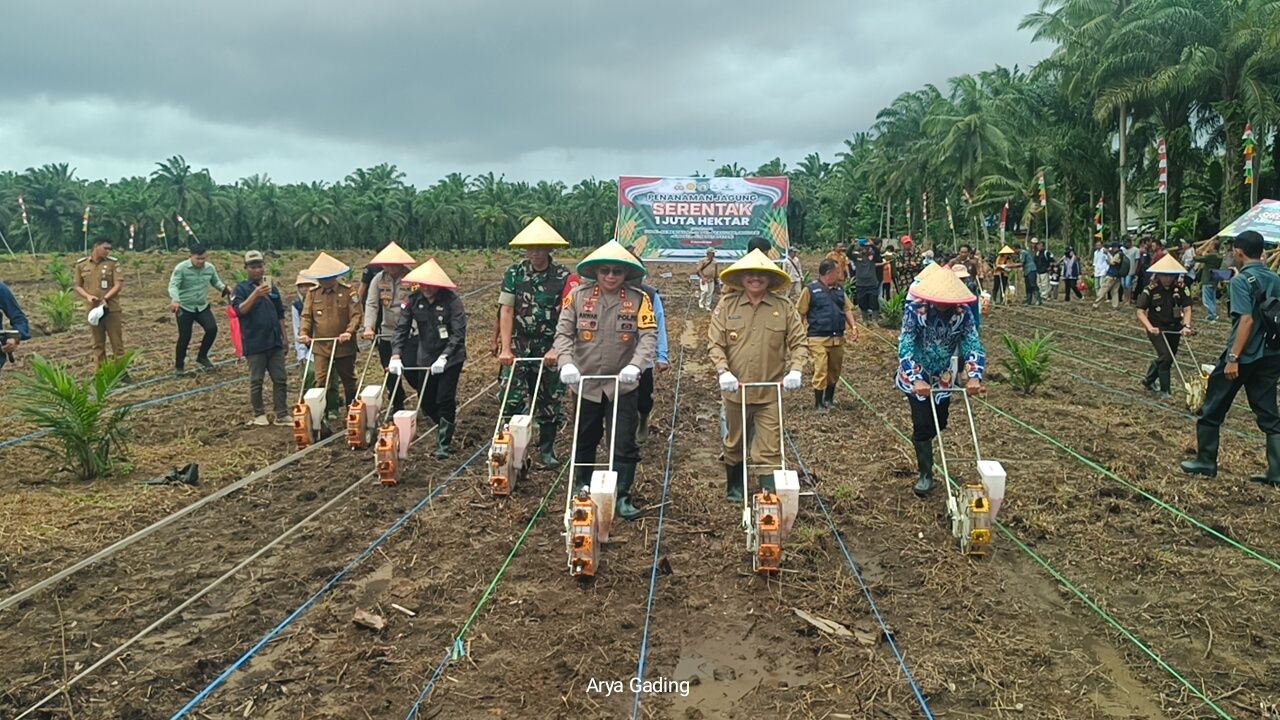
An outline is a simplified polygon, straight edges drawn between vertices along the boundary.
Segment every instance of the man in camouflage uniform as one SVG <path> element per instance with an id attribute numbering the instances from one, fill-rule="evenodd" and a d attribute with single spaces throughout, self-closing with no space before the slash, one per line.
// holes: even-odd
<path id="1" fill-rule="evenodd" d="M 562 420 L 561 409 L 564 387 L 555 371 L 556 355 L 553 346 L 565 287 L 570 275 L 569 270 L 551 259 L 551 248 L 568 246 L 569 242 L 538 216 L 508 244 L 525 250 L 526 258 L 506 269 L 499 301 L 499 339 L 498 362 L 516 374 L 507 406 L 501 409 L 504 416 L 514 415 L 527 405 L 529 395 L 538 387 L 535 413 L 538 424 L 541 461 L 548 467 L 556 467 L 560 464 L 554 453 L 555 438 Z M 543 364 L 515 363 L 516 358 L 543 357 Z"/>

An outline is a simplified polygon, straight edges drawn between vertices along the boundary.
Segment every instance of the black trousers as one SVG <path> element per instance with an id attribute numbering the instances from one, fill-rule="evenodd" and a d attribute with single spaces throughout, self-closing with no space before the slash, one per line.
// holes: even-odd
<path id="1" fill-rule="evenodd" d="M 1079 278 L 1064 278 L 1063 282 L 1065 289 L 1065 301 L 1069 302 L 1073 291 L 1078 299 L 1083 299 L 1082 293 L 1080 292 L 1078 284 L 1079 282 Z"/>
<path id="2" fill-rule="evenodd" d="M 912 439 L 916 442 L 923 442 L 932 440 L 937 434 L 938 429 L 946 430 L 948 424 L 950 399 L 943 399 L 937 406 L 937 425 L 935 426 L 933 412 L 930 407 L 932 398 L 922 400 L 913 395 L 909 395 L 908 400 L 910 405 L 912 422 Z"/>
<path id="3" fill-rule="evenodd" d="M 892 297 L 892 284 L 887 282 L 883 282 L 880 286 L 881 290 L 881 296 L 884 300 L 889 301 Z"/>
<path id="4" fill-rule="evenodd" d="M 637 409 L 639 413 L 648 415 L 654 407 L 653 393 L 654 389 L 654 368 L 651 367 L 645 370 L 641 375 L 639 379 L 639 386 L 636 392 L 637 398 Z"/>
<path id="5" fill-rule="evenodd" d="M 463 365 L 459 363 L 445 369 L 443 373 L 429 375 L 424 388 L 421 391 L 422 397 L 421 414 L 437 422 L 441 421 L 456 422 L 457 399 L 457 390 Z"/>
<path id="6" fill-rule="evenodd" d="M 391 378 L 389 382 L 396 388 L 392 398 L 392 412 L 402 410 L 406 393 L 405 388 L 406 383 L 415 390 L 421 389 L 423 372 L 416 370 L 405 370 L 399 383 L 395 383 L 395 378 Z M 380 361 L 384 368 L 388 365 L 392 353 L 392 349 L 390 340 L 379 339 L 377 345 Z M 406 348 L 405 354 L 401 358 L 402 363 L 407 366 L 417 366 L 416 355 Z"/>
<path id="7" fill-rule="evenodd" d="M 1181 339 L 1180 331 L 1181 326 L 1175 330 L 1157 327 L 1161 334 L 1152 335 L 1148 332 L 1148 337 L 1156 352 L 1157 356 L 1156 364 L 1161 369 L 1167 371 L 1171 369 L 1174 362 L 1174 356 L 1178 351 Z"/>
<path id="8" fill-rule="evenodd" d="M 1036 272 L 1024 272 L 1024 282 L 1026 286 L 1025 291 L 1025 300 L 1028 305 L 1034 302 L 1039 298 L 1038 276 Z"/>
<path id="9" fill-rule="evenodd" d="M 204 334 L 199 349 L 197 357 L 207 359 L 208 353 L 217 338 L 218 330 L 211 308 L 207 307 L 199 312 L 193 312 L 180 308 L 177 315 L 178 337 L 175 353 L 175 368 L 180 369 L 184 368 L 187 352 L 193 333 L 193 325 L 198 323 L 202 327 Z"/>
<path id="10" fill-rule="evenodd" d="M 580 464 L 596 463 L 598 448 L 605 435 L 606 426 L 612 415 L 613 403 L 606 394 L 599 403 L 583 399 L 577 428 L 576 447 L 576 461 Z M 638 391 L 623 393 L 618 400 L 617 421 L 613 459 L 616 463 L 638 463 L 640 459 L 639 447 L 635 440 L 638 417 Z"/>
<path id="11" fill-rule="evenodd" d="M 860 310 L 865 313 L 872 313 L 879 312 L 880 307 L 879 302 L 879 297 L 874 286 L 867 288 L 858 288 L 856 292 L 856 303 Z"/>
<path id="12" fill-rule="evenodd" d="M 1209 377 L 1204 406 L 1197 423 L 1199 427 L 1217 430 L 1221 425 L 1239 390 L 1243 387 L 1257 425 L 1261 431 L 1268 435 L 1280 435 L 1280 414 L 1277 410 L 1277 382 L 1280 378 L 1280 356 L 1272 356 L 1239 365 L 1239 373 L 1234 381 L 1226 378 L 1223 373 L 1225 364 L 1221 359 Z"/>

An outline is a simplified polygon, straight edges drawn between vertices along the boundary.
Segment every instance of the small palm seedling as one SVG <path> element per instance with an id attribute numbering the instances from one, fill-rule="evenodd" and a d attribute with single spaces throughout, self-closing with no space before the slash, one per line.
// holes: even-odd
<path id="1" fill-rule="evenodd" d="M 165 266 L 165 260 L 162 258 L 155 260 L 153 267 L 155 274 L 160 275 L 164 274 Z"/>
<path id="2" fill-rule="evenodd" d="M 1036 387 L 1044 383 L 1049 377 L 1052 358 L 1057 346 L 1052 342 L 1053 332 L 1042 335 L 1038 330 L 1032 338 L 1023 340 L 1016 339 L 1005 333 L 1000 334 L 1011 356 L 1002 360 L 1002 364 L 1009 373 L 1009 383 L 1024 394 L 1031 394 Z"/>
<path id="3" fill-rule="evenodd" d="M 278 258 L 271 261 L 268 266 L 268 274 L 274 277 L 278 277 L 283 274 L 284 265 L 284 261 Z"/>
<path id="4" fill-rule="evenodd" d="M 72 290 L 64 289 L 47 295 L 39 300 L 38 304 L 46 313 L 53 332 L 64 332 L 70 329 L 76 313 L 75 297 Z"/>
<path id="5" fill-rule="evenodd" d="M 899 328 L 903 322 L 902 317 L 905 305 L 907 291 L 903 289 L 894 294 L 890 299 L 881 301 L 881 315 L 879 322 L 882 327 L 889 329 Z"/>
<path id="6" fill-rule="evenodd" d="M 90 379 L 80 380 L 71 375 L 63 365 L 51 362 L 38 355 L 31 357 L 32 376 L 22 378 L 22 384 L 15 392 L 18 410 L 23 417 L 46 432 L 35 446 L 42 451 L 62 459 L 62 468 L 81 480 L 90 480 L 110 474 L 125 446 L 128 429 L 125 422 L 131 407 L 112 403 L 109 394 L 120 383 L 137 352 L 131 351 L 121 357 L 108 359 L 101 364 Z"/>
<path id="7" fill-rule="evenodd" d="M 53 260 L 46 266 L 46 272 L 57 284 L 61 290 L 71 290 L 74 283 L 74 278 L 72 272 L 65 264 L 63 260 L 60 256 L 54 256 Z"/>

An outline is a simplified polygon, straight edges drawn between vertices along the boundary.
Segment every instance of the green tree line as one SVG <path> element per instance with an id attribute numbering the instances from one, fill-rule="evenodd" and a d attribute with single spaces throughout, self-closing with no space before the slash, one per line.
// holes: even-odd
<path id="1" fill-rule="evenodd" d="M 843 141 L 843 149 L 828 160 L 811 153 L 790 168 L 778 157 L 753 170 L 731 162 L 715 170 L 717 176 L 786 175 L 791 178 L 790 232 L 794 243 L 811 248 L 855 236 L 913 234 L 937 243 L 994 236 L 1007 202 L 1009 231 L 1086 244 L 1094 233 L 1095 204 L 1102 197 L 1105 233 L 1112 238 L 1128 226 L 1162 229 L 1166 214 L 1172 237 L 1207 238 L 1249 206 L 1251 189 L 1243 185 L 1242 136 L 1248 123 L 1257 139 L 1258 197 L 1280 196 L 1280 142 L 1280 0 L 1044 0 L 1020 25 L 1036 40 L 1054 43 L 1050 57 L 1030 69 L 999 67 L 903 93 L 878 113 L 874 126 Z M 392 163 L 356 170 L 339 183 L 276 184 L 261 174 L 223 185 L 176 155 L 156 165 L 151 174 L 112 182 L 80 180 L 66 163 L 0 173 L 0 224 L 16 248 L 27 243 L 15 197 L 24 195 L 37 250 L 75 251 L 82 247 L 81 214 L 92 203 L 91 233 L 104 232 L 123 244 L 134 224 L 139 249 L 159 246 L 162 219 L 170 247 L 187 242 L 173 217 L 181 213 L 206 244 L 229 249 L 377 247 L 394 238 L 410 247 L 477 248 L 501 246 L 534 216 L 541 215 L 579 246 L 596 246 L 611 236 L 616 214 L 617 182 L 590 178 L 569 186 L 561 182 L 510 182 L 492 172 L 472 177 L 454 173 L 419 191 Z M 1159 139 L 1167 141 L 1169 195 L 1157 193 Z M 1046 180 L 1047 210 L 1039 204 L 1039 177 Z"/>

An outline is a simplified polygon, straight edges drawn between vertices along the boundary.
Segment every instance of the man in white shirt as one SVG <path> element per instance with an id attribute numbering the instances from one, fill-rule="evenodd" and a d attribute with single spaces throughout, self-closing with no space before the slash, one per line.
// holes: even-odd
<path id="1" fill-rule="evenodd" d="M 1191 272 L 1195 264 L 1195 250 L 1187 239 L 1183 238 L 1180 242 L 1180 246 L 1182 250 L 1181 262 L 1185 268 L 1189 271 L 1186 276 L 1186 283 L 1188 287 L 1194 282 L 1194 273 Z"/>
<path id="2" fill-rule="evenodd" d="M 804 277 L 800 262 L 799 253 L 794 247 L 789 249 L 787 258 L 783 263 L 783 268 L 787 273 L 791 279 L 790 285 L 787 294 L 788 298 L 794 300 L 798 299 L 799 294 L 804 285 Z"/>
<path id="3" fill-rule="evenodd" d="M 1129 261 L 1129 273 L 1122 281 L 1124 293 L 1121 301 L 1132 303 L 1136 301 L 1136 296 L 1141 290 L 1142 278 L 1138 276 L 1139 262 L 1142 256 L 1142 248 L 1134 245 L 1132 237 L 1126 237 L 1122 251 Z"/>
<path id="4" fill-rule="evenodd" d="M 1109 266 L 1108 257 L 1101 240 L 1095 240 L 1095 251 L 1093 255 L 1093 263 L 1095 282 L 1095 299 L 1100 299 L 1100 294 L 1104 284 L 1107 271 Z"/>

